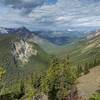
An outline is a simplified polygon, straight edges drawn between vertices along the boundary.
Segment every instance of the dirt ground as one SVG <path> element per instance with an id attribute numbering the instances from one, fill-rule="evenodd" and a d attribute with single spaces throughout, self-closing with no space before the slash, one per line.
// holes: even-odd
<path id="1" fill-rule="evenodd" d="M 100 91 L 100 66 L 98 66 L 90 70 L 90 72 L 86 75 L 83 76 L 78 79 L 78 85 L 77 83 L 78 92 L 79 96 L 82 96 L 83 100 L 88 100 L 89 97 L 97 91 Z"/>

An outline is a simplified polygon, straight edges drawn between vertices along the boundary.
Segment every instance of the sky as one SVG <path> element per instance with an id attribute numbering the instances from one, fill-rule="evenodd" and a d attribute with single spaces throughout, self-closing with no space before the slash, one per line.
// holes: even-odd
<path id="1" fill-rule="evenodd" d="M 16 27 L 22 27 L 24 26 L 30 29 L 31 30 L 56 30 L 54 31 L 61 30 L 69 30 L 76 29 L 93 28 L 100 28 L 100 0 L 0 0 L 0 27 L 11 27 L 9 28 Z"/>

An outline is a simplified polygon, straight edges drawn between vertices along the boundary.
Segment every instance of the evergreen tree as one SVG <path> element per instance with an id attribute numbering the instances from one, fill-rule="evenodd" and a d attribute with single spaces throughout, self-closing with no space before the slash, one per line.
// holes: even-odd
<path id="1" fill-rule="evenodd" d="M 6 72 L 3 67 L 0 67 L 0 92 L 2 90 L 3 86 L 2 79 Z"/>
<path id="2" fill-rule="evenodd" d="M 85 63 L 84 70 L 84 74 L 90 73 L 89 72 L 89 67 L 87 63 Z"/>
<path id="3" fill-rule="evenodd" d="M 3 67 L 0 67 L 0 79 L 1 81 L 3 76 L 4 76 L 6 72 Z"/>
<path id="4" fill-rule="evenodd" d="M 80 77 L 81 75 L 82 72 L 83 74 L 83 69 L 81 65 L 78 64 L 77 69 L 77 77 Z"/>
<path id="5" fill-rule="evenodd" d="M 74 83 L 74 82 L 76 79 L 76 73 L 74 67 L 67 63 L 67 61 L 63 59 L 62 60 L 58 59 L 57 59 L 55 60 L 54 60 L 53 64 L 50 65 L 52 65 L 47 72 L 46 76 L 42 79 L 41 86 L 42 92 L 48 95 L 49 99 L 50 100 L 61 100 L 70 93 L 69 92 L 69 91 Z"/>
<path id="6" fill-rule="evenodd" d="M 20 91 L 23 96 L 25 93 L 25 86 L 23 81 L 21 79 L 20 87 Z"/>

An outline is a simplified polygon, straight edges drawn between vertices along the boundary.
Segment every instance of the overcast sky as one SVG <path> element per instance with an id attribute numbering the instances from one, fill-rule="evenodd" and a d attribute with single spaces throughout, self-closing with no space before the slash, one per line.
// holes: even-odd
<path id="1" fill-rule="evenodd" d="M 67 29 L 69 30 L 72 28 L 76 28 L 83 27 L 81 28 L 88 27 L 100 27 L 100 0 L 0 0 L 0 27 L 20 27 L 24 26 L 30 29 L 35 30 L 48 30 L 52 29 L 53 30 L 63 30 Z"/>

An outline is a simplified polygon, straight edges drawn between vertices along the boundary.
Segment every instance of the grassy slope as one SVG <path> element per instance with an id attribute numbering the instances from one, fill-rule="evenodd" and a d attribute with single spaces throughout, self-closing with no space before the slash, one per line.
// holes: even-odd
<path id="1" fill-rule="evenodd" d="M 45 50 L 52 54 L 58 55 L 58 56 L 62 57 L 67 58 L 68 54 L 69 55 L 72 62 L 76 64 L 83 64 L 87 62 L 88 64 L 88 62 L 92 63 L 95 58 L 96 58 L 99 63 L 100 57 L 100 36 L 93 38 L 89 40 L 85 40 L 75 41 L 74 43 L 68 44 L 61 46 L 54 45 L 50 43 L 47 43 L 47 42 L 43 45 L 41 46 L 46 47 Z"/>
<path id="2" fill-rule="evenodd" d="M 73 62 L 78 63 L 83 63 L 88 62 L 86 63 L 90 62 L 91 64 L 94 60 L 95 59 L 96 59 L 98 63 L 100 60 L 100 43 L 99 39 L 100 41 L 100 36 L 98 37 L 96 37 L 92 39 L 88 40 L 81 41 L 71 46 L 67 51 L 69 55 L 70 55 Z"/>
<path id="3" fill-rule="evenodd" d="M 69 45 L 70 44 L 62 45 L 58 45 L 48 42 L 50 41 L 45 40 L 40 43 L 38 44 L 48 53 L 54 55 L 58 55 L 64 51 L 64 49 L 66 49 Z"/>

